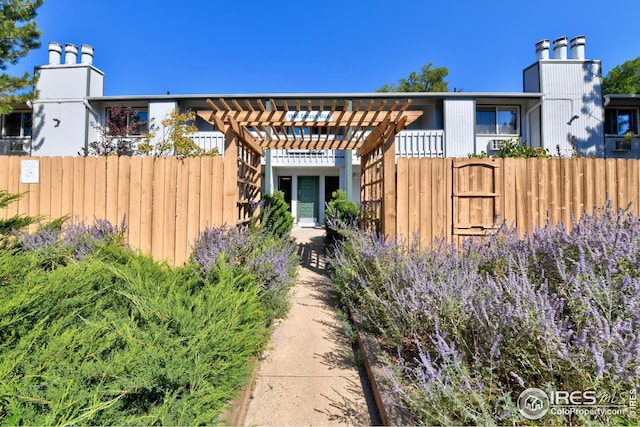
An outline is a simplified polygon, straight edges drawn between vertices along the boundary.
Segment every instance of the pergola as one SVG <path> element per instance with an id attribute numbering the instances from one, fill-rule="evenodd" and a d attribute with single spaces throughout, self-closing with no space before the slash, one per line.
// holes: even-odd
<path id="1" fill-rule="evenodd" d="M 211 109 L 197 112 L 198 116 L 212 124 L 225 135 L 224 161 L 224 202 L 226 206 L 236 204 L 236 211 L 226 210 L 224 222 L 231 224 L 246 221 L 251 214 L 252 206 L 260 196 L 261 183 L 260 160 L 266 149 L 355 150 L 361 158 L 361 203 L 366 212 L 368 221 L 385 234 L 395 236 L 396 216 L 395 135 L 421 116 L 423 111 L 409 110 L 412 100 L 396 101 L 377 99 L 353 101 L 298 99 L 271 99 L 265 103 L 259 99 L 228 99 L 220 98 L 216 101 L 206 100 Z"/>

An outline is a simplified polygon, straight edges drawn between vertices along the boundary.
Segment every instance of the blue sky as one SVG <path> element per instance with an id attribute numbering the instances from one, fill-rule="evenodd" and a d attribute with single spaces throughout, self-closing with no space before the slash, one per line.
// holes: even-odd
<path id="1" fill-rule="evenodd" d="M 89 44 L 95 48 L 94 65 L 105 72 L 105 95 L 204 94 L 319 92 L 371 92 L 385 83 L 393 83 L 429 62 L 449 68 L 449 90 L 460 89 L 466 92 L 522 91 L 522 69 L 536 61 L 534 43 L 540 40 L 586 35 L 586 58 L 602 60 L 604 75 L 616 65 L 640 56 L 640 33 L 635 22 L 640 15 L 640 0 L 424 0 L 406 1 L 350 0 L 332 1 L 304 0 L 290 1 L 142 0 L 45 0 L 37 19 L 42 35 L 42 48 L 33 51 L 8 71 L 18 73 L 47 63 L 47 42 Z"/>

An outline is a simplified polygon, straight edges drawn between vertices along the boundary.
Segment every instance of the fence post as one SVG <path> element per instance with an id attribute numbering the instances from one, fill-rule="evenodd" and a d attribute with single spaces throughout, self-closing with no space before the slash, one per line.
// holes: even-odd
<path id="1" fill-rule="evenodd" d="M 395 129 L 390 133 L 383 146 L 383 185 L 382 218 L 382 234 L 392 238 L 396 238 L 396 176 L 395 153 L 395 138 L 396 134 Z M 391 127 L 396 127 L 392 123 Z"/>
<path id="2" fill-rule="evenodd" d="M 223 173 L 223 224 L 230 226 L 236 226 L 238 218 L 237 206 L 239 198 L 238 191 L 238 145 L 237 136 L 230 126 L 228 126 L 225 133 L 225 145 L 223 163 L 224 168 Z"/>

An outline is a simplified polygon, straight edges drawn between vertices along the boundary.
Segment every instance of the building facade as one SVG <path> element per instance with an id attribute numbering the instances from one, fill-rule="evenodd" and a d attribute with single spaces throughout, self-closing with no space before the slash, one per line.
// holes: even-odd
<path id="1" fill-rule="evenodd" d="M 633 95 L 602 95 L 601 62 L 585 58 L 585 37 L 579 36 L 568 41 L 564 36 L 555 40 L 552 47 L 548 39 L 536 43 L 536 62 L 523 70 L 523 91 L 503 93 L 490 92 L 418 93 L 376 93 L 201 95 L 104 96 L 104 73 L 93 65 L 94 50 L 89 46 L 49 44 L 49 63 L 36 68 L 39 98 L 28 105 L 16 105 L 13 114 L 1 117 L 0 155 L 75 156 L 104 136 L 104 126 L 114 106 L 130 107 L 131 120 L 137 123 L 128 136 L 137 141 L 151 131 L 162 136 L 161 121 L 173 111 L 201 111 L 211 109 L 206 100 L 223 98 L 230 103 L 255 102 L 280 109 L 283 105 L 292 111 L 336 114 L 355 105 L 367 105 L 373 112 L 380 105 L 411 100 L 410 109 L 421 113 L 419 117 L 396 136 L 396 155 L 406 157 L 466 157 L 471 154 L 496 154 L 504 142 L 514 140 L 532 147 L 542 147 L 552 155 L 568 157 L 575 155 L 615 158 L 640 158 L 640 140 L 638 136 L 640 97 Z M 313 225 L 324 222 L 324 206 L 336 189 L 344 189 L 352 200 L 359 202 L 360 160 L 353 150 L 324 150 L 311 148 L 302 150 L 268 149 L 263 160 L 264 191 L 283 190 L 298 225 Z M 195 143 L 208 150 L 215 149 L 223 153 L 224 135 L 210 123 L 198 116 L 195 123 L 199 131 L 192 136 Z M 302 123 L 292 130 L 298 139 L 331 138 L 337 135 L 319 135 Z M 369 132 L 354 122 L 351 132 Z"/>

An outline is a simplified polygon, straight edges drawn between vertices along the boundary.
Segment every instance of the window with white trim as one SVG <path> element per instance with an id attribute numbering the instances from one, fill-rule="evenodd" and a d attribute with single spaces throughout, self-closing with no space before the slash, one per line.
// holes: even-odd
<path id="1" fill-rule="evenodd" d="M 15 111 L 7 115 L 0 116 L 1 136 L 7 138 L 19 138 L 30 137 L 32 134 L 32 114 L 29 112 L 23 112 Z"/>
<path id="2" fill-rule="evenodd" d="M 107 134 L 111 133 L 110 124 L 116 128 L 114 132 L 126 132 L 126 135 L 117 135 L 120 136 L 145 136 L 149 131 L 149 125 L 148 110 L 145 108 L 136 108 L 120 106 L 107 108 L 106 114 Z"/>
<path id="3" fill-rule="evenodd" d="M 634 134 L 638 134 L 638 108 L 607 108 L 605 111 L 605 133 L 609 135 L 624 135 L 631 131 Z"/>
<path id="4" fill-rule="evenodd" d="M 519 107 L 515 106 L 476 106 L 476 134 L 485 135 L 496 135 L 519 136 Z"/>

